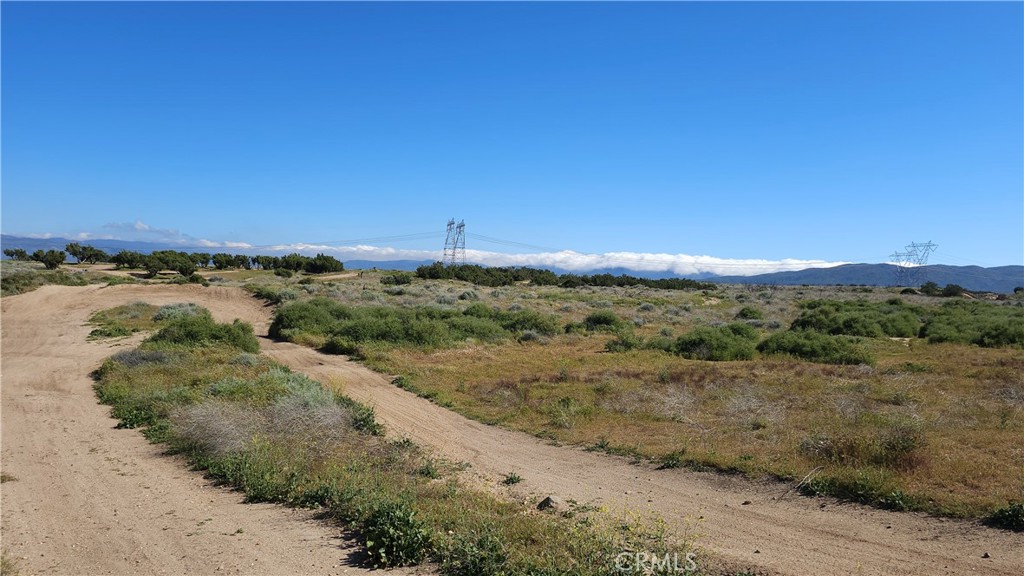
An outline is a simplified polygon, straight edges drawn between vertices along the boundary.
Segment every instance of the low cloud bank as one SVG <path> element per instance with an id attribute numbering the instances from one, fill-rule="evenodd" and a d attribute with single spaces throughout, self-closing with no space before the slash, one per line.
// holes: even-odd
<path id="1" fill-rule="evenodd" d="M 582 273 L 594 270 L 613 268 L 622 268 L 638 272 L 665 272 L 680 275 L 714 274 L 719 275 L 751 275 L 785 271 L 832 267 L 848 263 L 817 260 L 784 259 L 780 260 L 748 259 L 730 259 L 680 254 L 617 252 L 590 254 L 568 251 L 514 254 L 473 250 L 466 250 L 466 262 L 491 266 L 524 266 L 544 268 L 555 268 Z M 321 252 L 335 256 L 343 260 L 367 260 L 372 261 L 403 260 L 442 260 L 442 251 L 408 250 L 364 245 L 343 247 L 309 244 L 289 244 L 264 247 L 262 251 L 275 254 L 294 252 L 309 254 Z"/>

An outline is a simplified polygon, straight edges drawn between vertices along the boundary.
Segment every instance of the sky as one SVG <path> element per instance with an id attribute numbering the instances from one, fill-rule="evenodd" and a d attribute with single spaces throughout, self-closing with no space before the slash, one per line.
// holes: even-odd
<path id="1" fill-rule="evenodd" d="M 748 273 L 852 262 L 883 262 L 914 241 L 939 244 L 930 263 L 994 266 L 1024 263 L 1024 2 L 964 3 L 813 2 L 531 3 L 178 2 L 48 3 L 4 1 L 0 6 L 0 208 L 3 234 L 144 240 L 245 249 L 321 249 L 352 258 L 439 256 L 449 218 L 466 221 L 468 257 L 487 263 L 605 265 Z"/>

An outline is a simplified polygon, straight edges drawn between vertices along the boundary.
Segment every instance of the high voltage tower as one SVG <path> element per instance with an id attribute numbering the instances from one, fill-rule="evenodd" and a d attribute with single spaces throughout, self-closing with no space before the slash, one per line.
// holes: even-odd
<path id="1" fill-rule="evenodd" d="M 447 231 L 443 256 L 443 264 L 447 266 L 460 265 L 465 264 L 465 222 L 461 221 L 456 224 L 455 219 L 450 219 L 447 224 Z"/>
<path id="2" fill-rule="evenodd" d="M 896 276 L 896 286 L 919 286 L 927 281 L 926 274 L 924 268 L 927 264 L 929 255 L 937 249 L 939 246 L 929 241 L 925 243 L 913 242 L 905 247 L 905 252 L 895 252 L 890 256 L 897 267 Z"/>

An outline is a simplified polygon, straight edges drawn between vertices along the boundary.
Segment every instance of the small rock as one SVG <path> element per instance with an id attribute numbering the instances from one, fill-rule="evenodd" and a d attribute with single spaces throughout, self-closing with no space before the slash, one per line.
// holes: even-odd
<path id="1" fill-rule="evenodd" d="M 982 558 L 983 558 L 987 559 L 991 557 L 990 556 L 988 552 L 984 552 L 986 553 L 983 553 Z"/>
<path id="2" fill-rule="evenodd" d="M 760 550 L 759 549 L 755 549 L 754 553 L 756 554 L 760 554 Z"/>
<path id="3" fill-rule="evenodd" d="M 744 500 L 741 505 L 750 505 L 752 502 L 749 500 Z"/>
<path id="4" fill-rule="evenodd" d="M 551 509 L 557 512 L 565 509 L 565 502 L 559 497 L 551 495 L 543 499 L 537 506 L 537 510 L 544 510 Z"/>

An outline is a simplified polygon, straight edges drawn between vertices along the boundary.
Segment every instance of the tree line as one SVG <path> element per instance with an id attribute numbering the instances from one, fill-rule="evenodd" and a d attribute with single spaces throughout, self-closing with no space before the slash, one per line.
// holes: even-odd
<path id="1" fill-rule="evenodd" d="M 4 249 L 3 253 L 13 260 L 42 262 L 47 269 L 55 269 L 65 262 L 68 254 L 79 263 L 113 263 L 117 268 L 130 269 L 144 269 L 152 276 L 164 270 L 172 270 L 184 276 L 190 276 L 200 269 L 246 269 L 285 270 L 291 272 L 305 272 L 309 274 L 319 274 L 345 271 L 343 263 L 331 256 L 320 253 L 313 257 L 294 253 L 283 256 L 249 256 L 240 254 L 193 252 L 163 250 L 145 254 L 136 251 L 122 250 L 113 255 L 91 246 L 78 243 L 69 243 L 64 250 L 37 250 L 30 254 L 23 249 Z"/>
<path id="2" fill-rule="evenodd" d="M 464 265 L 446 266 L 439 261 L 429 265 L 421 266 L 416 269 L 416 276 L 422 279 L 454 279 L 469 282 L 477 285 L 491 287 L 506 286 L 522 282 L 528 282 L 535 285 L 558 286 L 570 288 L 586 286 L 642 286 L 660 289 L 689 290 L 713 290 L 717 288 L 716 284 L 681 278 L 655 279 L 642 278 L 628 275 L 597 274 L 591 275 L 565 274 L 556 274 L 550 270 L 525 267 L 486 267 L 468 264 Z"/>

